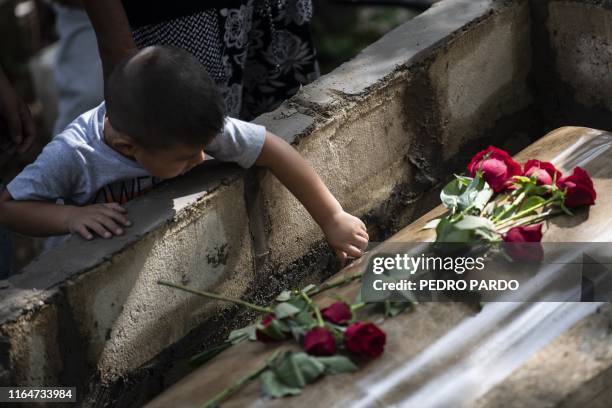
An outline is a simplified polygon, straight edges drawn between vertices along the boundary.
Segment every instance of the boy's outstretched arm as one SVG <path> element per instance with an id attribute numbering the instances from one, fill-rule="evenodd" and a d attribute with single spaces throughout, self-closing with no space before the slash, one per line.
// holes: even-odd
<path id="1" fill-rule="evenodd" d="M 369 239 L 365 225 L 361 220 L 345 212 L 309 163 L 289 144 L 277 136 L 267 132 L 262 151 L 255 164 L 269 169 L 281 182 L 304 206 L 323 231 L 328 241 L 335 251 L 340 260 L 344 262 L 348 256 L 359 257 L 367 246 Z"/>
<path id="2" fill-rule="evenodd" d="M 14 201 L 6 189 L 0 197 L 0 224 L 15 232 L 27 235 L 40 237 L 73 233 L 77 233 L 86 239 L 93 239 L 92 232 L 102 237 L 109 238 L 113 235 L 121 235 L 123 231 L 119 224 L 127 226 L 131 224 L 124 214 L 126 210 L 118 204 L 98 204 L 81 207 L 64 205 L 41 201 Z"/>

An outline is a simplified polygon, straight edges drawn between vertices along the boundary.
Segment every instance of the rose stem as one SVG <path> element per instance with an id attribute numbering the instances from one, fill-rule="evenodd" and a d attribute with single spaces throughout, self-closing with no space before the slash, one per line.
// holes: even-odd
<path id="1" fill-rule="evenodd" d="M 162 280 L 160 280 L 156 283 L 163 285 L 171 287 L 192 293 L 201 296 L 212 299 L 230 302 L 241 305 L 259 312 L 264 313 L 273 313 L 272 309 L 268 307 L 264 307 L 244 301 L 239 299 L 235 299 L 227 297 L 213 293 L 202 291 L 190 288 L 189 287 Z"/>
<path id="2" fill-rule="evenodd" d="M 522 202 L 526 195 L 526 191 L 523 191 L 511 205 L 509 206 L 496 216 L 491 219 L 494 223 L 511 211 L 515 208 Z"/>
<path id="3" fill-rule="evenodd" d="M 508 223 L 524 216 L 542 207 L 543 207 L 557 199 L 558 198 L 553 196 L 545 201 L 537 204 L 531 207 L 517 213 L 510 217 L 506 219 L 501 221 L 498 225 L 502 225 Z"/>
<path id="4" fill-rule="evenodd" d="M 546 218 L 546 217 L 555 215 L 563 213 L 563 211 L 557 210 L 549 210 L 548 212 L 542 213 L 518 222 L 515 224 L 505 226 L 496 231 L 501 234 L 507 232 L 506 227 L 509 231 L 510 228 L 525 225 L 533 224 L 538 222 Z"/>
<path id="5" fill-rule="evenodd" d="M 319 327 L 324 327 L 324 322 L 321 315 L 319 308 L 317 306 L 307 294 L 302 291 L 300 291 L 300 295 L 304 298 L 310 308 L 314 311 Z"/>
<path id="6" fill-rule="evenodd" d="M 340 286 L 358 279 L 362 278 L 363 274 L 361 273 L 359 274 L 353 275 L 331 283 L 327 283 L 320 286 L 316 288 L 310 292 L 310 297 L 321 293 L 327 290 Z"/>
<path id="7" fill-rule="evenodd" d="M 235 393 L 241 388 L 248 382 L 256 378 L 262 374 L 268 367 L 271 361 L 273 361 L 281 350 L 277 350 L 271 357 L 267 359 L 265 363 L 252 372 L 246 376 L 240 379 L 233 384 L 231 386 L 227 387 L 218 394 L 204 404 L 201 408 L 211 408 L 218 407 L 220 403 Z"/>

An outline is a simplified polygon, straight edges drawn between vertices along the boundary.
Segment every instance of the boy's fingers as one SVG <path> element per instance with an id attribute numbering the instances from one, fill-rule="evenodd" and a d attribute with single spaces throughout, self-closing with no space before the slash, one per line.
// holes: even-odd
<path id="1" fill-rule="evenodd" d="M 122 213 L 126 213 L 128 211 L 124 207 L 117 203 L 108 203 L 104 204 L 104 206 L 110 209 L 115 210 Z"/>
<path id="2" fill-rule="evenodd" d="M 119 235 L 123 233 L 123 231 L 121 227 L 110 217 L 108 217 L 103 215 L 96 219 L 98 223 L 99 223 L 104 226 L 107 230 L 115 234 Z"/>
<path id="3" fill-rule="evenodd" d="M 131 223 L 122 213 L 115 211 L 111 209 L 107 209 L 105 213 L 105 215 L 126 226 L 130 226 L 132 224 Z"/>
<path id="4" fill-rule="evenodd" d="M 366 248 L 368 244 L 368 239 L 367 239 L 360 235 L 357 235 L 355 238 L 355 245 L 362 250 Z"/>
<path id="5" fill-rule="evenodd" d="M 344 252 L 340 250 L 336 249 L 334 249 L 336 256 L 339 260 L 341 264 L 341 266 L 345 266 L 347 259 L 347 254 Z"/>
<path id="6" fill-rule="evenodd" d="M 362 251 L 354 245 L 348 244 L 343 249 L 345 253 L 349 256 L 357 258 L 362 256 Z"/>
<path id="7" fill-rule="evenodd" d="M 109 231 L 104 228 L 101 224 L 94 220 L 93 220 L 86 223 L 86 227 L 92 230 L 98 234 L 100 236 L 104 238 L 110 238 L 112 235 Z"/>
<path id="8" fill-rule="evenodd" d="M 79 234 L 82 237 L 87 240 L 91 240 L 93 237 L 86 227 L 83 225 L 79 225 L 75 228 L 75 232 Z"/>
<path id="9" fill-rule="evenodd" d="M 358 235 L 363 237 L 367 240 L 369 241 L 369 236 L 367 232 L 363 230 L 358 230 L 357 233 Z"/>

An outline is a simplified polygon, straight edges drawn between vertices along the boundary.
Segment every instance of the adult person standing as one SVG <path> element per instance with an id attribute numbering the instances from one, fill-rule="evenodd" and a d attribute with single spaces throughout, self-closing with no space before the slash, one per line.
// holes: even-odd
<path id="1" fill-rule="evenodd" d="M 104 97 L 102 68 L 96 44 L 96 35 L 80 0 L 53 0 L 52 5 L 56 15 L 56 30 L 59 38 L 54 71 L 55 80 L 58 97 L 58 116 L 55 122 L 52 136 L 58 135 L 67 125 L 84 112 L 100 104 Z"/>
<path id="2" fill-rule="evenodd" d="M 0 66 L 0 193 L 4 190 L 3 176 L 5 176 L 6 166 L 30 149 L 36 137 L 36 129 L 28 107 L 15 91 Z M 8 231 L 0 228 L 0 280 L 9 277 L 12 254 L 11 238 Z"/>
<path id="3" fill-rule="evenodd" d="M 82 0 L 95 30 L 105 78 L 117 63 L 136 49 L 151 45 L 173 45 L 184 49 L 196 56 L 222 91 L 226 104 L 228 114 L 248 121 L 261 113 L 274 109 L 284 100 L 296 93 L 300 86 L 318 78 L 319 70 L 310 33 L 310 23 L 313 13 L 311 0 L 173 0 Z"/>

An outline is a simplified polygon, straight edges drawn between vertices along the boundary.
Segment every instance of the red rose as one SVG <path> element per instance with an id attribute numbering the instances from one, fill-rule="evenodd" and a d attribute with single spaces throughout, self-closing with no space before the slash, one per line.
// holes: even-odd
<path id="1" fill-rule="evenodd" d="M 584 205 L 592 205 L 595 203 L 596 195 L 592 180 L 586 171 L 579 167 L 576 167 L 570 176 L 561 178 L 557 182 L 557 186 L 562 190 L 566 190 L 566 195 L 564 204 L 568 207 L 576 207 Z"/>
<path id="2" fill-rule="evenodd" d="M 512 159 L 508 153 L 491 145 L 488 148 L 477 153 L 471 160 L 468 166 L 468 171 L 473 178 L 480 169 L 485 180 L 495 192 L 501 192 L 511 185 L 512 178 L 513 176 L 522 174 L 520 165 Z"/>
<path id="3" fill-rule="evenodd" d="M 333 334 L 328 329 L 321 327 L 316 327 L 307 332 L 304 339 L 304 349 L 309 354 L 317 356 L 329 356 L 335 354 L 336 350 L 336 343 Z"/>
<path id="4" fill-rule="evenodd" d="M 505 242 L 504 248 L 508 255 L 515 260 L 519 261 L 538 262 L 542 260 L 544 254 L 542 246 L 534 244 L 540 242 L 542 238 L 542 224 L 536 224 L 538 225 L 513 227 L 506 234 L 503 238 Z"/>
<path id="5" fill-rule="evenodd" d="M 386 334 L 373 323 L 356 322 L 347 327 L 344 341 L 348 350 L 354 353 L 364 356 L 372 358 L 378 357 L 384 351 L 384 347 L 386 340 Z"/>
<path id="6" fill-rule="evenodd" d="M 548 162 L 541 162 L 537 160 L 530 160 L 525 163 L 524 168 L 524 175 L 527 177 L 531 177 L 534 175 L 536 175 L 538 185 L 552 185 L 553 179 L 559 180 L 561 177 L 561 172 L 558 171 L 552 163 Z"/>
<path id="7" fill-rule="evenodd" d="M 270 336 L 258 328 L 257 330 L 256 328 L 256 338 L 260 341 L 266 343 L 278 341 L 281 339 L 276 339 Z M 265 328 L 266 328 L 274 321 L 275 317 L 273 314 L 267 314 L 262 320 L 261 324 L 265 330 Z"/>
<path id="8" fill-rule="evenodd" d="M 321 314 L 324 319 L 332 323 L 340 325 L 348 322 L 352 317 L 352 312 L 350 306 L 343 302 L 339 301 L 334 303 L 328 307 L 321 310 Z"/>

